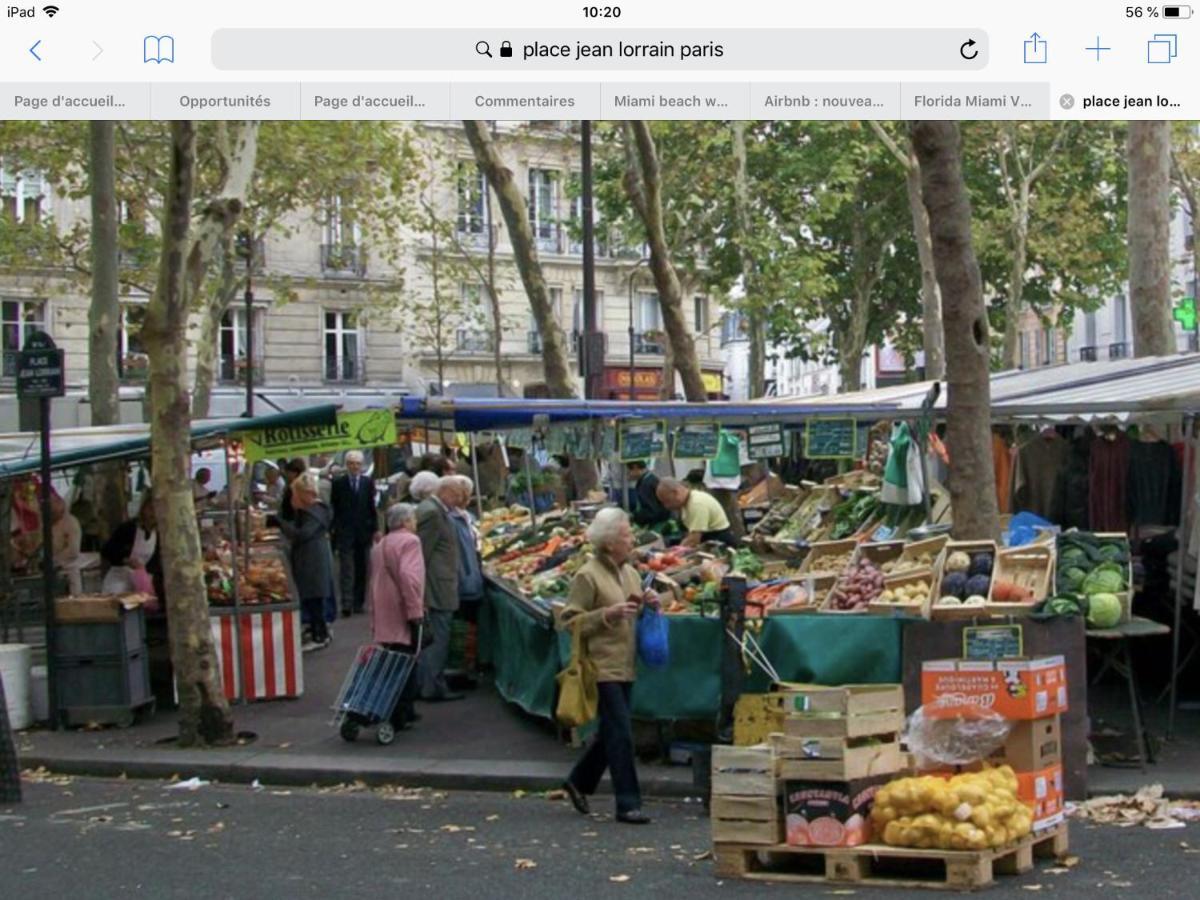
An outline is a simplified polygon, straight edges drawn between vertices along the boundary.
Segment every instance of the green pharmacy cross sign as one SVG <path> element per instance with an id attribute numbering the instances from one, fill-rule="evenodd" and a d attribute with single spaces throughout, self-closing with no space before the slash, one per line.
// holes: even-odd
<path id="1" fill-rule="evenodd" d="M 1195 331 L 1197 326 L 1197 311 L 1195 298 L 1189 297 L 1183 299 L 1173 307 L 1173 316 L 1174 320 L 1180 323 L 1184 330 L 1189 331 Z"/>

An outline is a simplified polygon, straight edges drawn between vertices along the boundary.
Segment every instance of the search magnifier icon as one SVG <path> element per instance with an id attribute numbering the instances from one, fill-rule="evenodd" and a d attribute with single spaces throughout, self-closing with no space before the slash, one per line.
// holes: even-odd
<path id="1" fill-rule="evenodd" d="M 494 58 L 487 40 L 481 40 L 476 43 L 475 48 L 477 55 L 485 55 L 490 58 Z"/>

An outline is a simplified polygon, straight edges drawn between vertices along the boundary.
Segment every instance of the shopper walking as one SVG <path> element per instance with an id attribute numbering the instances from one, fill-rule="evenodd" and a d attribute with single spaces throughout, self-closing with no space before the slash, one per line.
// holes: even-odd
<path id="1" fill-rule="evenodd" d="M 463 663 L 470 687 L 474 687 L 477 679 L 477 657 L 474 649 L 477 645 L 477 629 L 479 613 L 484 596 L 484 583 L 481 559 L 475 527 L 469 511 L 470 501 L 476 487 L 469 477 L 459 475 L 449 476 L 459 488 L 455 501 L 455 505 L 450 511 L 451 519 L 455 527 L 459 550 L 458 563 L 459 618 L 466 624 L 467 634 Z"/>
<path id="2" fill-rule="evenodd" d="M 376 543 L 371 555 L 370 579 L 368 604 L 373 640 L 391 650 L 412 654 L 418 651 L 418 630 L 424 623 L 425 566 L 420 539 L 416 535 L 416 506 L 406 503 L 398 503 L 389 508 L 387 514 L 387 534 Z M 391 723 L 397 730 L 406 728 L 418 719 L 413 705 L 419 690 L 417 674 L 413 672 L 407 680 L 392 716 Z"/>
<path id="3" fill-rule="evenodd" d="M 642 589 L 638 572 L 628 563 L 634 548 L 634 535 L 627 515 L 618 508 L 601 509 L 586 532 L 596 554 L 574 575 L 567 603 L 560 616 L 560 629 L 581 628 L 583 649 L 597 668 L 600 730 L 563 785 L 575 808 L 584 815 L 591 813 L 587 797 L 595 792 L 606 768 L 610 771 L 616 801 L 616 820 L 630 824 L 647 824 L 651 820 L 641 809 L 641 795 L 635 764 L 630 701 L 635 674 L 636 630 L 635 620 L 643 603 L 658 606 L 657 595 Z"/>
<path id="4" fill-rule="evenodd" d="M 420 698 L 432 703 L 463 699 L 463 695 L 451 692 L 445 678 L 445 667 L 448 655 L 453 615 L 459 606 L 458 585 L 458 538 L 449 511 L 457 505 L 461 487 L 450 477 L 439 479 L 438 486 L 432 495 L 418 506 L 418 529 L 426 570 L 425 595 L 426 615 L 433 641 L 422 655 L 418 668 L 421 686 Z"/>
<path id="5" fill-rule="evenodd" d="M 280 520 L 280 529 L 288 541 L 292 572 L 302 606 L 307 614 L 312 639 L 303 646 L 304 651 L 323 648 L 328 645 L 331 639 L 323 610 L 332 577 L 332 553 L 329 540 L 329 533 L 332 517 L 329 507 L 321 500 L 316 476 L 309 472 L 297 477 L 291 485 L 293 513 L 292 520 Z"/>
<path id="6" fill-rule="evenodd" d="M 345 456 L 346 474 L 337 478 L 333 483 L 331 491 L 334 542 L 338 552 L 341 610 L 344 617 L 363 612 L 366 597 L 369 553 L 378 532 L 378 521 L 374 481 L 363 473 L 364 456 L 360 451 L 350 451 Z"/>

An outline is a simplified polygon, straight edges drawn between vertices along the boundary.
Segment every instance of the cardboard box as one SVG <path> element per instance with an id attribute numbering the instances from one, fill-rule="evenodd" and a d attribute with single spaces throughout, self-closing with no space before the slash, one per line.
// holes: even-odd
<path id="1" fill-rule="evenodd" d="M 843 782 L 832 782 L 808 780 L 784 782 L 784 800 L 786 843 L 796 846 L 857 846 L 871 841 L 871 828 L 869 816 L 878 789 L 893 779 L 892 774 Z"/>
<path id="2" fill-rule="evenodd" d="M 1020 771 L 1016 772 L 1018 783 L 1018 798 L 1033 811 L 1033 831 L 1040 831 L 1058 824 L 1063 820 L 1065 814 L 1064 807 L 1063 769 L 1060 763 L 1039 770 L 1026 772 Z"/>
<path id="3" fill-rule="evenodd" d="M 997 758 L 1010 765 L 1018 772 L 1031 772 L 1041 770 L 1062 762 L 1061 720 L 1058 715 L 1043 718 L 1014 722 L 1012 730 Z"/>
<path id="4" fill-rule="evenodd" d="M 1042 718 L 1066 712 L 1068 708 L 1065 660 L 1063 656 L 982 661 L 954 659 L 927 661 L 922 665 L 921 684 L 922 704 L 927 715 L 933 718 L 954 718 L 964 706 L 982 707 L 1014 720 L 1028 720 Z"/>

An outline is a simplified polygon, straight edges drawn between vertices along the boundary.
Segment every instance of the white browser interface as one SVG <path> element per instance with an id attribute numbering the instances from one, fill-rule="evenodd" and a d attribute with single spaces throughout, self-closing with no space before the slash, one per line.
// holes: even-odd
<path id="1" fill-rule="evenodd" d="M 987 4 L 861 0 L 853 4 L 672 2 L 640 0 L 613 5 L 538 2 L 503 5 L 475 0 L 444 4 L 261 2 L 162 3 L 145 0 L 54 2 L 3 5 L 0 32 L 0 118 L 110 118 L 400 119 L 485 118 L 866 119 L 1148 119 L 1200 117 L 1196 8 L 1186 4 L 1129 4 L 1121 1 Z"/>

